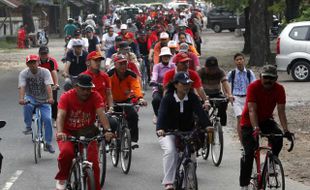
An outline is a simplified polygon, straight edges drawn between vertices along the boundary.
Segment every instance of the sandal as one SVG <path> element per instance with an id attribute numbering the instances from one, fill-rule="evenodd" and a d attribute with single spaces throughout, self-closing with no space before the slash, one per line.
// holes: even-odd
<path id="1" fill-rule="evenodd" d="M 56 190 L 65 190 L 66 189 L 66 185 L 65 181 L 61 180 L 57 180 L 56 183 Z M 62 181 L 63 184 L 61 184 Z"/>
<path id="2" fill-rule="evenodd" d="M 165 190 L 175 190 L 173 184 L 166 184 L 165 186 Z"/>

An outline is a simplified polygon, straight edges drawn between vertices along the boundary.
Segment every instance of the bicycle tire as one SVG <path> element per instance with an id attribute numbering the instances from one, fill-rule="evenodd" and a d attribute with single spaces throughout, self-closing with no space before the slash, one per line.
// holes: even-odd
<path id="1" fill-rule="evenodd" d="M 187 165 L 185 167 L 185 173 L 184 177 L 185 183 L 184 183 L 185 185 L 184 190 L 198 190 L 198 182 L 196 172 L 196 168 L 195 163 L 191 161 L 192 162 L 187 163 Z"/>
<path id="2" fill-rule="evenodd" d="M 124 128 L 121 135 L 121 145 L 120 150 L 121 166 L 123 173 L 128 174 L 129 170 L 130 170 L 132 154 L 131 143 L 131 137 L 130 130 L 126 127 L 124 127 Z"/>
<path id="3" fill-rule="evenodd" d="M 268 173 L 267 164 L 264 164 L 264 168 L 262 173 L 262 177 L 263 189 L 265 190 L 274 189 L 278 189 L 285 190 L 285 181 L 284 170 L 281 162 L 278 157 L 270 153 L 266 155 L 269 156 L 270 163 L 273 163 L 273 167 L 272 167 L 275 172 L 272 174 L 270 174 Z M 279 179 L 278 176 L 281 175 L 281 176 Z"/>
<path id="4" fill-rule="evenodd" d="M 254 159 L 253 164 L 251 176 L 250 182 L 249 187 L 248 185 L 249 190 L 258 190 L 258 179 L 257 164 L 256 159 Z M 245 159 L 243 158 L 242 157 L 240 161 L 242 162 L 242 159 Z"/>
<path id="5" fill-rule="evenodd" d="M 141 67 L 141 72 L 142 78 L 141 76 L 142 83 L 142 87 L 144 91 L 147 91 L 147 84 L 148 86 L 147 81 L 148 81 L 147 76 L 147 70 L 145 64 L 144 60 L 143 62 L 142 60 Z"/>
<path id="6" fill-rule="evenodd" d="M 118 141 L 119 143 L 118 139 L 114 138 L 116 139 L 112 139 L 110 145 L 110 152 L 112 164 L 115 167 L 117 167 L 119 160 L 119 147 L 118 143 L 119 145 Z"/>
<path id="7" fill-rule="evenodd" d="M 37 131 L 39 131 L 41 132 L 37 135 L 39 136 L 38 140 L 38 144 L 37 148 L 38 156 L 41 160 L 42 156 L 42 146 L 41 148 L 42 144 L 44 147 L 43 134 L 43 127 L 44 129 L 42 121 L 40 119 L 41 124 L 41 128 L 39 130 L 39 127 Z M 38 124 L 37 126 L 39 126 Z"/>
<path id="8" fill-rule="evenodd" d="M 221 163 L 223 155 L 223 153 L 224 143 L 222 126 L 221 126 L 220 122 L 216 122 L 214 125 L 214 128 L 213 141 L 211 145 L 211 152 L 212 160 L 214 164 L 214 165 L 218 167 Z M 216 142 L 213 142 L 218 139 L 219 143 L 219 151 L 218 153 L 214 152 L 216 151 Z"/>
<path id="9" fill-rule="evenodd" d="M 210 152 L 210 146 L 208 136 L 208 135 L 206 132 L 203 146 L 201 150 L 202 159 L 203 158 L 205 160 L 207 160 Z"/>
<path id="10" fill-rule="evenodd" d="M 84 186 L 82 190 L 96 190 L 96 188 L 94 174 L 93 170 L 89 167 L 85 167 L 83 168 L 84 178 Z"/>
<path id="11" fill-rule="evenodd" d="M 182 188 L 184 176 L 185 174 L 185 170 L 182 164 L 181 164 L 179 168 L 178 167 L 175 179 L 175 189 L 178 190 L 185 190 Z"/>
<path id="12" fill-rule="evenodd" d="M 33 132 L 33 137 L 34 153 L 34 158 L 35 164 L 37 164 L 39 160 L 38 149 L 39 148 L 40 148 L 39 140 L 38 135 L 38 119 L 35 119 L 34 123 Z"/>
<path id="13" fill-rule="evenodd" d="M 105 140 L 102 140 L 99 144 L 99 158 L 100 174 L 100 184 L 101 188 L 103 187 L 105 182 L 106 176 L 106 165 L 107 161 L 106 148 L 106 144 Z"/>
<path id="14" fill-rule="evenodd" d="M 67 180 L 67 182 L 66 189 L 69 190 L 80 190 L 81 188 L 80 175 L 80 171 L 79 167 L 77 163 L 73 161 L 73 164 L 70 170 L 69 176 Z"/>

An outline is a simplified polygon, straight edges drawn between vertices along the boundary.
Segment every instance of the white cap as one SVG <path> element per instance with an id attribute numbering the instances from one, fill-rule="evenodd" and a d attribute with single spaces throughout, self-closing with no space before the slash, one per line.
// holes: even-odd
<path id="1" fill-rule="evenodd" d="M 169 34 L 165 32 L 161 32 L 163 33 L 160 33 L 160 39 L 168 39 L 169 38 Z"/>
<path id="2" fill-rule="evenodd" d="M 186 43 L 181 43 L 180 46 L 179 52 L 183 52 L 187 53 L 189 48 L 189 45 Z"/>
<path id="3" fill-rule="evenodd" d="M 168 42 L 168 47 L 171 48 L 177 48 L 177 42 L 173 40 L 172 40 Z"/>
<path id="4" fill-rule="evenodd" d="M 72 44 L 73 47 L 78 46 L 83 46 L 84 44 L 83 40 L 79 39 L 73 39 Z"/>
<path id="5" fill-rule="evenodd" d="M 87 19 L 92 19 L 93 18 L 93 14 L 88 14 L 87 17 Z"/>
<path id="6" fill-rule="evenodd" d="M 161 51 L 159 56 L 168 55 L 172 56 L 170 55 L 172 55 L 169 47 L 163 47 L 162 46 Z"/>
<path id="7" fill-rule="evenodd" d="M 123 30 L 121 29 L 125 29 L 126 31 L 127 27 L 128 29 L 127 24 L 122 24 L 120 29 Z"/>

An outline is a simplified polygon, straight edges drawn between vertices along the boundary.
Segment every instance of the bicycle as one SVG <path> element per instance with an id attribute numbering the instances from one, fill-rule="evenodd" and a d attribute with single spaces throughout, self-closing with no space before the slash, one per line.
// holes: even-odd
<path id="1" fill-rule="evenodd" d="M 103 140 L 104 139 L 104 135 L 100 134 L 99 135 L 91 138 L 87 138 L 83 136 L 78 137 L 68 136 L 66 140 L 74 143 L 74 152 L 75 156 L 72 162 L 72 164 L 67 182 L 66 189 L 69 190 L 95 190 L 95 181 L 93 169 L 92 167 L 93 163 L 89 162 L 87 159 L 87 152 L 88 146 L 91 142 L 95 141 L 99 142 Z"/>
<path id="2" fill-rule="evenodd" d="M 220 121 L 220 117 L 218 115 L 218 109 L 219 105 L 223 102 L 227 102 L 227 98 L 210 98 L 209 100 L 211 105 L 211 109 L 209 111 L 209 117 L 213 127 L 212 130 L 208 130 L 205 135 L 204 146 L 203 144 L 202 151 L 201 151 L 203 159 L 207 160 L 208 157 L 211 149 L 211 154 L 214 165 L 218 167 L 221 163 L 223 155 L 224 144 L 223 131 Z"/>
<path id="3" fill-rule="evenodd" d="M 1 172 L 2 164 L 3 158 L 3 156 L 0 152 L 0 174 Z M 6 122 L 4 121 L 0 121 L 0 128 L 3 128 L 6 124 Z M 0 142 L 2 140 L 0 137 Z"/>
<path id="4" fill-rule="evenodd" d="M 127 107 L 131 107 L 135 106 L 136 108 L 140 105 L 138 105 L 131 103 L 115 103 L 115 108 L 119 107 L 121 108 L 121 112 L 115 112 L 110 113 L 118 122 L 119 123 L 118 128 L 116 132 L 116 138 L 111 139 L 110 148 L 109 146 L 111 157 L 112 163 L 114 167 L 117 167 L 119 160 L 119 156 L 121 161 L 121 166 L 123 173 L 128 174 L 128 173 L 130 169 L 132 156 L 132 149 L 136 148 L 138 147 L 132 147 L 131 139 L 131 135 L 126 118 L 126 114 L 125 109 Z"/>
<path id="5" fill-rule="evenodd" d="M 148 86 L 148 78 L 147 69 L 145 61 L 145 57 L 142 57 L 142 61 L 140 63 L 140 67 L 141 77 L 142 87 L 144 91 L 146 91 Z"/>
<path id="6" fill-rule="evenodd" d="M 178 137 L 180 140 L 180 144 L 175 146 L 179 147 L 178 148 L 178 155 L 176 173 L 175 181 L 174 185 L 176 190 L 198 190 L 198 183 L 196 171 L 196 163 L 192 160 L 191 155 L 192 157 L 192 153 L 196 152 L 195 147 L 195 141 L 197 138 L 197 130 L 193 130 L 195 131 L 190 131 L 184 132 L 178 131 L 168 132 L 164 134 L 167 135 L 175 135 L 177 139 Z"/>
<path id="7" fill-rule="evenodd" d="M 281 134 L 264 134 L 260 133 L 257 137 L 257 148 L 254 153 L 254 158 L 253 167 L 249 188 L 250 190 L 271 189 L 280 189 L 285 190 L 285 181 L 284 170 L 281 162 L 279 158 L 272 153 L 271 145 L 265 146 L 260 146 L 259 139 L 266 137 L 267 138 L 282 137 L 286 138 Z M 294 145 L 294 134 L 292 134 L 293 137 L 289 147 L 288 152 L 292 152 Z M 262 150 L 266 150 L 265 160 L 262 164 L 261 162 L 261 152 Z M 258 137 L 260 136 L 261 138 Z"/>
<path id="8" fill-rule="evenodd" d="M 97 140 L 98 142 L 99 159 L 100 177 L 100 185 L 102 189 L 103 187 L 105 182 L 106 176 L 106 169 L 107 157 L 106 152 L 107 154 L 106 147 L 107 145 L 105 140 L 104 138 L 102 139 Z M 104 131 L 102 127 L 99 127 L 99 131 L 100 131 L 99 135 L 104 136 Z M 99 126 L 98 123 L 97 126 Z"/>
<path id="9" fill-rule="evenodd" d="M 34 160 L 36 164 L 38 163 L 39 159 L 43 158 L 42 157 L 42 149 L 46 150 L 45 149 L 46 144 L 45 139 L 45 131 L 41 115 L 40 106 L 47 103 L 31 103 L 30 101 L 26 101 L 26 104 L 32 104 L 30 105 L 34 106 L 34 115 L 32 121 L 33 122 L 32 127 L 32 139 L 34 147 Z"/>

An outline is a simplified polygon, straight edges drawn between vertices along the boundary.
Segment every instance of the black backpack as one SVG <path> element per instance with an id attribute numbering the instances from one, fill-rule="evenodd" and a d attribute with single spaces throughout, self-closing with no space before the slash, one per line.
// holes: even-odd
<path id="1" fill-rule="evenodd" d="M 234 82 L 236 70 L 235 69 L 231 71 L 231 93 L 233 93 L 234 86 Z M 250 84 L 251 81 L 251 73 L 249 69 L 245 70 L 247 71 L 247 77 Z"/>

